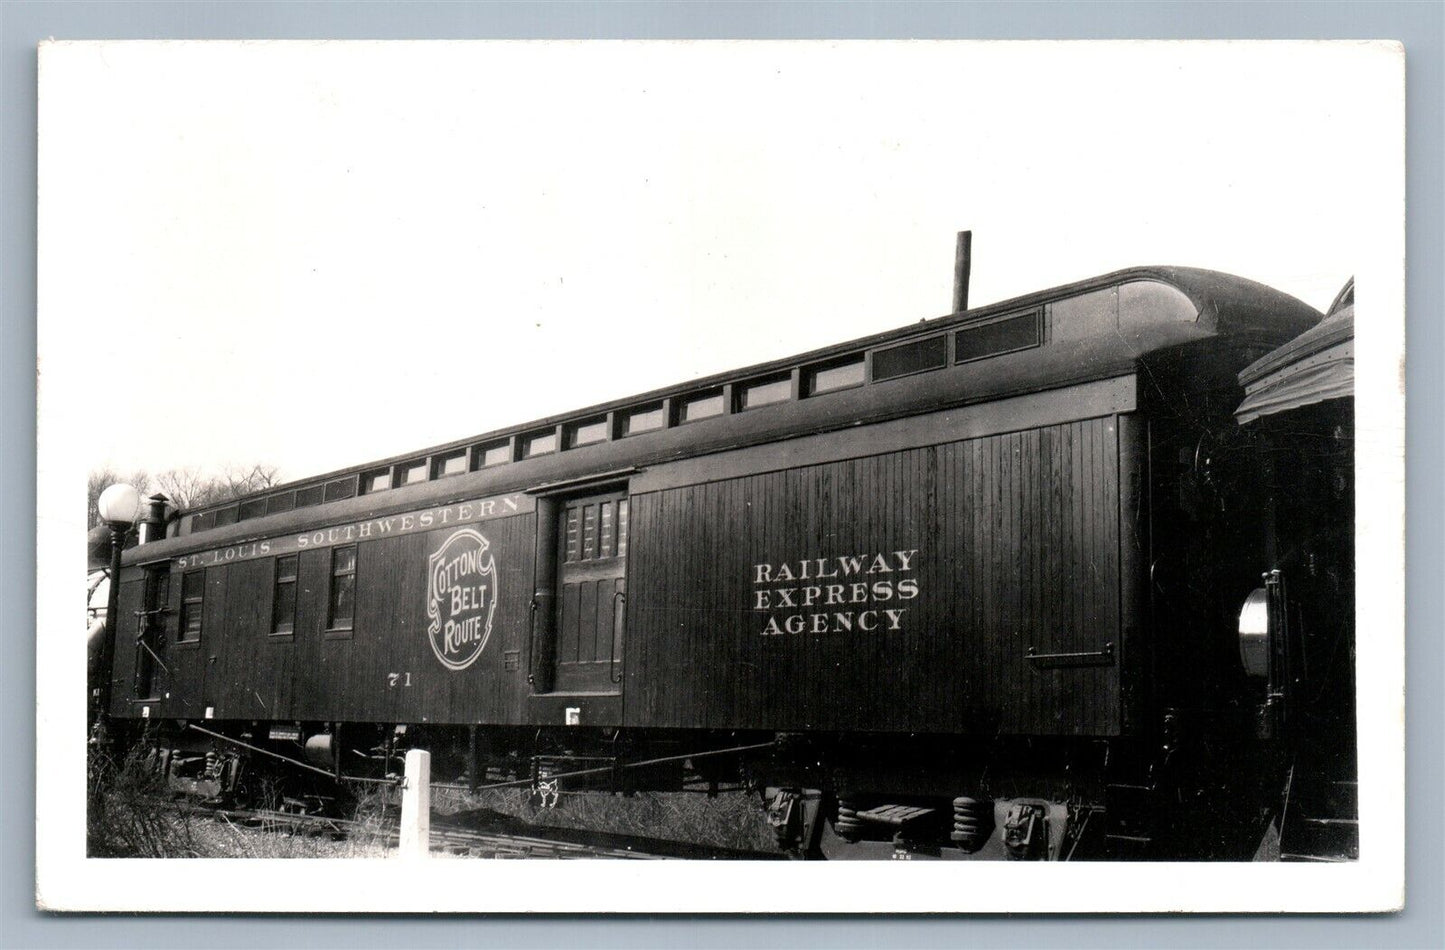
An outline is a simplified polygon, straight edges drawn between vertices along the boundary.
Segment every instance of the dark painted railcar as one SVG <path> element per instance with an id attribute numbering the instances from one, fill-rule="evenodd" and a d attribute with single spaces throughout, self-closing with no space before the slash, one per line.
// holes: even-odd
<path id="1" fill-rule="evenodd" d="M 1053 857 L 1077 853 L 1236 854 L 1258 820 L 1251 776 L 1260 761 L 1257 688 L 1241 664 L 1236 620 L 1268 541 L 1251 511 L 1264 497 L 1241 480 L 1237 497 L 1222 498 L 1209 467 L 1235 425 L 1240 369 L 1315 324 L 1321 315 L 1295 299 L 1247 280 L 1195 269 L 1156 267 L 1123 271 L 820 350 L 302 482 L 174 519 L 166 537 L 127 552 L 108 709 L 113 721 L 149 720 L 162 745 L 194 764 L 212 744 L 211 778 L 234 781 L 248 753 L 219 735 L 351 774 L 390 766 L 399 745 L 423 742 L 473 778 L 556 774 L 586 763 L 610 763 L 609 788 L 680 783 L 681 769 L 628 770 L 635 759 L 676 758 L 712 782 L 734 777 L 777 788 L 771 815 L 785 843 L 815 849 L 825 815 L 842 843 L 879 840 L 918 852 Z M 224 777 L 214 766 L 230 749 L 238 758 Z"/>
<path id="2" fill-rule="evenodd" d="M 1240 424 L 1236 444 L 1219 453 L 1225 479 L 1251 478 L 1260 483 L 1258 516 L 1265 524 L 1266 545 L 1253 562 L 1260 580 L 1241 610 L 1240 633 L 1246 668 L 1259 698 L 1259 733 L 1277 739 L 1284 766 L 1286 799 L 1280 811 L 1277 848 L 1284 859 L 1352 859 L 1359 855 L 1355 665 L 1354 450 L 1354 280 L 1347 283 L 1319 324 L 1242 370 L 1239 377 L 1246 395 L 1236 414 Z M 1240 459 L 1248 459 L 1249 471 L 1240 471 Z"/>

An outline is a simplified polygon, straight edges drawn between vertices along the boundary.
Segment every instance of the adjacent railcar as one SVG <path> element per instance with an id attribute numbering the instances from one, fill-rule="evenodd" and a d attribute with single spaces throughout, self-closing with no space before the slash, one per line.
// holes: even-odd
<path id="1" fill-rule="evenodd" d="M 1291 297 L 1241 278 L 1182 267 L 1130 269 L 805 354 L 301 482 L 173 519 L 165 537 L 127 552 L 109 690 L 112 723 L 148 722 L 159 746 L 222 790 L 235 787 L 254 747 L 350 774 L 390 769 L 399 745 L 422 742 L 475 783 L 609 762 L 611 774 L 577 783 L 618 788 L 675 786 L 681 769 L 629 770 L 630 761 L 675 757 L 712 782 L 735 776 L 774 790 L 771 813 L 784 845 L 811 851 L 870 843 L 947 856 L 1238 855 L 1259 817 L 1261 694 L 1240 660 L 1238 614 L 1269 542 L 1251 507 L 1265 504 L 1263 490 L 1242 479 L 1222 498 L 1211 452 L 1235 428 L 1239 370 L 1315 324 L 1321 314 Z"/>
<path id="2" fill-rule="evenodd" d="M 1246 669 L 1263 701 L 1259 708 L 1259 733 L 1277 740 L 1285 768 L 1287 799 L 1281 811 L 1277 846 L 1282 859 L 1353 859 L 1359 855 L 1355 665 L 1354 424 L 1354 281 L 1347 282 L 1320 323 L 1240 372 L 1245 398 L 1236 414 L 1240 427 L 1231 445 L 1218 451 L 1222 479 L 1233 482 L 1247 476 L 1263 484 L 1258 515 L 1266 525 L 1266 548 L 1256 553 L 1260 583 L 1241 609 L 1240 632 Z M 1241 472 L 1240 460 L 1248 461 L 1249 472 Z"/>

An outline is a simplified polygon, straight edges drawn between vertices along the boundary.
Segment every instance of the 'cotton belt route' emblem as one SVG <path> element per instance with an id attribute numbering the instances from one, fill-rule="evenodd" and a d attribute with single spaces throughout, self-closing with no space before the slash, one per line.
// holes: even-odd
<path id="1" fill-rule="evenodd" d="M 474 528 L 462 528 L 451 534 L 435 553 L 430 555 L 428 566 L 428 636 L 435 655 L 447 668 L 462 671 L 472 664 L 482 652 L 491 633 L 497 597 L 497 571 L 488 540 Z"/>

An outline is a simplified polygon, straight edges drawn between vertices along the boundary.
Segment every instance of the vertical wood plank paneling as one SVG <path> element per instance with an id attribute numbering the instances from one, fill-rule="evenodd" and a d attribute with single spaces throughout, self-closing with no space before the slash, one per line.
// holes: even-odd
<path id="1" fill-rule="evenodd" d="M 989 515 L 982 540 L 987 556 L 982 580 L 988 595 L 988 612 L 982 620 L 980 631 L 983 635 L 980 646 L 1002 656 L 1001 628 L 1006 610 L 1006 597 L 1001 578 L 1002 571 L 1001 558 L 1002 534 L 1004 530 L 1003 495 L 1005 487 L 1000 475 L 1003 451 L 999 437 L 983 440 L 987 451 L 983 467 L 980 474 L 989 503 Z"/>
<path id="2" fill-rule="evenodd" d="M 632 725 L 1107 734 L 1119 724 L 1118 673 L 1114 668 L 1041 669 L 1025 660 L 1025 651 L 1079 652 L 1121 642 L 1119 424 L 1113 416 L 649 493 L 632 498 L 627 590 L 626 719 Z M 292 641 L 269 639 L 273 563 L 270 559 L 209 569 L 201 646 L 169 644 L 164 652 L 173 692 L 217 707 L 217 716 L 244 718 L 521 722 L 527 669 L 503 670 L 504 651 L 527 648 L 535 521 L 525 515 L 486 523 L 497 561 L 501 594 L 490 644 L 472 668 L 450 671 L 436 661 L 426 635 L 426 560 L 449 530 L 366 541 L 359 545 L 356 621 L 351 639 L 325 638 L 330 559 L 327 550 L 303 550 L 299 561 L 296 626 Z M 920 596 L 860 606 L 906 610 L 901 631 L 846 629 L 762 637 L 768 619 L 791 611 L 755 608 L 754 567 L 914 551 Z M 575 661 L 608 663 L 616 651 L 611 620 L 618 579 L 581 584 L 563 604 L 560 643 Z M 607 544 L 612 523 L 597 509 L 577 543 Z M 117 695 L 128 695 L 130 653 L 117 648 Z M 204 710 L 174 706 L 166 714 L 198 719 Z M 410 688 L 389 685 L 392 674 L 410 674 Z M 801 613 L 834 616 L 825 601 Z M 182 581 L 176 574 L 171 597 L 178 608 Z"/>
<path id="3" fill-rule="evenodd" d="M 294 638 L 294 657 L 291 717 L 299 720 L 314 721 L 325 719 L 331 710 L 322 705 L 328 693 L 327 685 L 341 675 L 336 645 L 323 640 L 326 616 L 329 574 L 329 556 L 326 550 L 309 550 L 300 553 L 298 563 L 297 617 Z"/>
<path id="4" fill-rule="evenodd" d="M 385 721 L 389 718 L 390 691 L 377 677 L 377 667 L 390 665 L 386 649 L 389 620 L 386 601 L 394 601 L 402 591 L 383 588 L 400 587 L 401 577 L 393 576 L 387 585 L 364 582 L 381 575 L 385 565 L 395 560 L 385 556 L 395 544 L 395 539 L 364 541 L 356 545 L 356 578 L 354 617 L 350 632 L 328 641 L 340 655 L 347 671 L 345 680 L 348 691 L 344 701 L 345 719 Z M 336 550 L 333 548 L 327 585 L 335 585 Z"/>
<path id="5" fill-rule="evenodd" d="M 169 595 L 164 606 L 166 610 L 161 619 L 162 638 L 155 648 L 160 661 L 154 663 L 151 696 L 161 699 L 160 708 L 153 711 L 164 718 L 178 715 L 172 711 L 181 707 L 181 694 L 177 686 L 176 674 L 177 670 L 173 648 L 179 628 L 179 616 L 182 599 L 180 573 L 172 571 L 169 581 Z"/>
<path id="6" fill-rule="evenodd" d="M 742 609 L 716 623 L 719 651 L 724 667 L 735 672 L 723 680 L 731 684 L 731 708 L 741 710 L 758 706 L 758 689 L 761 673 L 758 655 L 750 655 L 741 648 L 753 622 L 755 601 L 751 589 L 734 581 L 732 599 L 743 598 Z M 761 550 L 760 524 L 765 517 L 758 509 L 762 499 L 750 498 L 737 484 L 725 483 L 718 486 L 713 519 L 719 523 L 727 523 L 735 509 L 741 508 L 742 518 L 733 523 L 734 535 L 746 551 Z M 721 597 L 728 597 L 727 591 Z"/>
<path id="7" fill-rule="evenodd" d="M 1105 486 L 1100 495 L 1099 517 L 1105 528 L 1100 548 L 1118 552 L 1122 551 L 1118 501 L 1123 486 L 1120 479 L 1118 446 L 1120 437 L 1119 415 L 1106 419 L 1106 436 L 1101 446 L 1100 466 L 1105 476 Z M 1113 634 L 1117 656 L 1123 636 L 1123 612 L 1120 596 L 1123 567 L 1122 556 L 1106 560 L 1106 571 L 1100 582 L 1104 592 L 1104 608 L 1100 623 Z M 1098 670 L 1093 671 L 1094 695 L 1101 697 L 1103 703 L 1097 715 L 1097 721 L 1116 723 L 1121 721 L 1121 691 L 1117 668 L 1108 680 Z"/>
<path id="8" fill-rule="evenodd" d="M 167 664 L 174 673 L 175 688 L 172 702 L 167 704 L 167 714 L 182 718 L 199 718 L 203 715 L 207 638 L 218 635 L 221 631 L 207 627 L 209 616 L 202 602 L 202 627 L 199 639 L 182 642 L 172 640 L 165 653 Z M 201 572 L 207 578 L 203 586 L 203 598 L 211 595 L 210 572 L 220 569 L 212 568 Z M 182 592 L 177 601 L 179 615 L 184 599 L 184 583 L 183 576 L 172 584 Z"/>
<path id="9" fill-rule="evenodd" d="M 1039 522 L 1043 508 L 1037 470 L 1039 455 L 1039 434 L 1036 430 L 1020 434 L 1020 490 L 1026 503 L 1021 506 L 1019 553 L 1020 616 L 1024 623 L 1017 636 L 1005 649 L 1018 652 L 1020 641 L 1029 635 L 1027 619 L 1040 617 L 1039 587 L 1042 547 L 1038 542 Z M 1035 714 L 1031 698 L 1022 715 L 1027 718 Z"/>
<path id="10" fill-rule="evenodd" d="M 218 665 L 226 638 L 226 591 L 230 565 L 207 568 L 203 609 L 203 617 L 199 656 L 201 706 L 216 709 L 223 684 Z"/>
<path id="11" fill-rule="evenodd" d="M 1143 709 L 1149 704 L 1153 684 L 1152 655 L 1141 637 L 1147 601 L 1148 538 L 1146 531 L 1146 486 L 1144 477 L 1146 464 L 1147 423 L 1133 414 L 1117 416 L 1119 507 L 1119 612 L 1122 643 L 1120 670 L 1121 683 L 1119 716 L 1125 731 L 1139 731 Z"/>
<path id="12" fill-rule="evenodd" d="M 651 493 L 634 497 L 629 610 L 629 724 L 671 726 L 933 730 L 1079 734 L 1106 733 L 1116 727 L 1115 669 L 1037 668 L 1024 657 L 1029 646 L 1043 653 L 1095 650 L 1118 636 L 1116 431 L 1108 417 Z M 906 609 L 904 630 L 761 635 L 770 618 L 790 611 L 756 609 L 755 565 L 884 553 L 915 549 L 919 598 L 864 606 Z"/>
<path id="13" fill-rule="evenodd" d="M 132 686 L 135 674 L 135 651 L 134 646 L 139 629 L 139 623 L 136 613 L 141 608 L 144 584 L 139 571 L 135 571 L 133 581 L 130 572 L 122 571 L 118 594 L 117 617 L 108 619 L 107 636 L 112 637 L 109 703 L 108 712 L 111 716 L 126 717 L 139 714 L 130 701 L 133 697 Z M 186 683 L 182 677 L 178 682 Z"/>
<path id="14" fill-rule="evenodd" d="M 1103 501 L 1101 493 L 1104 486 L 1103 473 L 1099 467 L 1101 460 L 1100 443 L 1105 433 L 1101 421 L 1096 419 L 1083 423 L 1088 433 L 1086 469 L 1090 490 L 1086 505 L 1087 551 L 1097 551 L 1103 539 L 1103 530 L 1101 522 Z M 1113 632 L 1105 630 L 1098 587 L 1103 581 L 1105 560 L 1089 556 L 1086 560 L 1086 602 L 1088 607 L 1085 624 L 1079 635 L 1082 642 L 1089 642 L 1091 646 L 1117 639 Z M 1081 720 L 1090 721 L 1098 712 L 1099 698 L 1094 694 L 1094 669 L 1087 668 L 1081 671 L 1086 675 L 1075 678 L 1075 705 Z"/>
<path id="15" fill-rule="evenodd" d="M 557 635 L 557 658 L 559 663 L 575 663 L 578 657 L 577 638 L 580 625 L 580 605 L 579 592 L 576 586 L 569 586 L 559 591 L 560 612 Z"/>
<path id="16" fill-rule="evenodd" d="M 1070 622 L 1066 629 L 1065 650 L 1083 650 L 1087 641 L 1093 648 L 1093 635 L 1086 630 L 1087 616 L 1085 603 L 1088 596 L 1088 559 L 1078 555 L 1087 549 L 1088 540 L 1087 525 L 1090 474 L 1087 470 L 1087 423 L 1071 423 L 1068 428 L 1071 462 L 1069 485 L 1072 494 L 1070 512 L 1071 537 L 1067 550 L 1074 553 L 1071 562 L 1069 595 L 1071 603 Z M 1076 721 L 1079 711 L 1075 698 L 1075 687 L 1079 679 L 1078 670 L 1071 670 L 1067 676 L 1061 672 L 1051 675 L 1058 682 L 1059 706 L 1064 714 Z"/>
<path id="17" fill-rule="evenodd" d="M 1087 426 L 1073 422 L 1068 428 L 1071 461 L 1069 483 L 1071 495 L 1069 512 L 1070 540 L 1066 550 L 1072 552 L 1082 552 L 1088 545 L 1087 520 L 1089 489 L 1089 474 L 1087 470 Z M 1066 634 L 1055 648 L 1070 651 L 1083 648 L 1082 644 L 1091 638 L 1086 631 L 1087 615 L 1086 609 L 1088 564 L 1086 559 L 1076 556 L 1070 558 L 1070 581 L 1068 592 L 1071 607 L 1068 624 L 1061 633 Z M 1056 672 L 1050 674 L 1050 679 L 1056 682 L 1058 715 L 1076 722 L 1079 714 L 1075 688 L 1079 678 L 1078 671 L 1072 670 L 1067 674 Z"/>
<path id="18" fill-rule="evenodd" d="M 213 682 L 209 691 L 214 701 L 216 718 L 224 719 L 252 718 L 271 719 L 279 714 L 274 683 L 282 672 L 262 650 L 269 626 L 269 613 L 264 623 L 261 614 L 269 608 L 271 559 L 229 565 L 223 610 L 224 625 L 215 631 L 206 650 L 209 676 Z M 253 675 L 256 669 L 266 669 L 270 675 L 259 679 Z"/>
<path id="19" fill-rule="evenodd" d="M 530 605 L 533 587 L 535 517 L 529 515 L 488 521 L 478 529 L 489 543 L 495 569 L 493 627 L 482 653 L 467 667 L 457 671 L 444 666 L 434 653 L 428 634 L 426 566 L 430 553 L 444 542 L 453 528 L 373 542 L 370 562 L 397 582 L 381 590 L 390 596 L 358 602 L 358 624 L 365 623 L 371 632 L 365 642 L 380 659 L 369 664 L 368 695 L 358 702 L 380 703 L 389 718 L 399 722 L 523 722 L 527 667 L 521 660 L 530 628 Z M 505 670 L 505 653 L 510 650 L 518 655 L 517 669 Z M 392 673 L 398 674 L 398 686 L 390 685 Z"/>
<path id="20" fill-rule="evenodd" d="M 592 639 L 591 650 L 596 662 L 609 662 L 611 658 L 614 610 L 612 608 L 612 598 L 617 588 L 618 578 L 607 578 L 597 580 L 594 590 L 594 613 L 597 619 L 592 628 Z"/>
<path id="21" fill-rule="evenodd" d="M 352 705 L 362 701 L 357 697 L 364 695 L 364 688 L 361 682 L 364 672 L 355 661 L 357 650 L 353 647 L 354 635 L 332 634 L 328 627 L 328 616 L 332 577 L 333 551 L 327 549 L 320 552 L 318 587 L 319 608 L 316 634 L 322 656 L 320 668 L 323 678 L 316 708 L 317 719 L 331 720 L 344 709 L 350 710 L 351 714 L 366 715 L 369 710 Z"/>
<path id="22" fill-rule="evenodd" d="M 592 581 L 577 584 L 574 589 L 574 594 L 577 604 L 577 624 L 572 634 L 575 662 L 584 663 L 595 661 L 595 634 L 597 614 L 597 582 Z"/>
<path id="23" fill-rule="evenodd" d="M 1025 660 L 1025 651 L 1076 652 L 1119 640 L 1118 422 L 1108 417 L 656 492 L 633 498 L 628 569 L 626 718 L 632 725 L 1104 734 L 1118 725 L 1117 672 L 1112 669 L 1040 669 Z M 269 639 L 273 561 L 210 570 L 201 648 L 174 650 L 177 685 L 192 676 L 196 689 L 177 691 L 215 703 L 218 715 L 308 720 L 522 721 L 526 668 L 504 671 L 503 653 L 527 644 L 535 520 L 525 516 L 489 522 L 484 529 L 497 559 L 501 594 L 490 644 L 471 668 L 453 672 L 436 661 L 426 636 L 426 560 L 448 531 L 366 541 L 359 546 L 356 621 L 351 639 L 325 639 L 331 556 L 324 550 L 304 550 L 299 562 L 296 628 L 292 642 Z M 921 594 L 831 611 L 824 600 L 808 610 L 756 609 L 754 566 L 894 554 L 917 549 L 912 571 Z M 614 654 L 611 618 L 618 581 L 591 582 L 563 607 L 562 642 L 575 658 L 606 665 Z M 905 610 L 901 630 L 828 629 L 838 614 L 873 608 Z M 761 636 L 769 617 L 823 615 L 823 631 Z M 812 585 L 820 598 L 827 584 L 798 582 L 794 597 Z M 391 685 L 391 674 L 410 675 L 411 687 Z M 265 667 L 268 681 L 240 674 Z M 598 515 L 593 544 L 607 533 Z M 888 571 L 866 581 L 899 580 Z M 198 708 L 173 714 L 198 719 Z"/>
<path id="24" fill-rule="evenodd" d="M 434 656 L 426 632 L 427 553 L 453 529 L 365 542 L 358 546 L 356 616 L 350 638 L 328 638 L 326 627 L 331 578 L 331 549 L 301 550 L 298 560 L 295 627 L 291 639 L 270 637 L 275 559 L 266 558 L 206 569 L 200 644 L 175 642 L 183 584 L 179 572 L 171 579 L 171 618 L 162 657 L 168 671 L 159 673 L 158 686 L 172 692 L 163 715 L 198 720 L 211 705 L 217 718 L 329 721 L 472 722 L 522 723 L 525 717 L 526 669 L 504 670 L 506 651 L 523 652 L 529 628 L 535 517 L 523 515 L 490 521 L 481 529 L 492 545 L 500 593 L 489 643 L 473 666 L 459 672 L 445 668 Z"/>

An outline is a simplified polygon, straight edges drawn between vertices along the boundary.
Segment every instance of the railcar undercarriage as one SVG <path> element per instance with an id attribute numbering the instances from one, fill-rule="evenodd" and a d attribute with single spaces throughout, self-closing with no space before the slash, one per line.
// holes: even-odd
<path id="1" fill-rule="evenodd" d="M 356 787 L 397 784 L 407 749 L 424 747 L 432 754 L 432 784 L 465 790 L 525 789 L 541 807 L 556 807 L 566 794 L 697 791 L 714 795 L 746 789 L 758 795 L 781 850 L 800 858 L 1079 860 L 1083 859 L 1250 859 L 1281 806 L 1279 790 L 1288 765 L 1278 744 L 1191 744 L 1176 732 L 1156 740 L 1018 737 L 981 740 L 949 736 L 589 729 L 206 721 L 147 723 L 116 737 L 142 753 L 173 794 L 213 804 L 257 806 L 302 812 L 343 811 Z"/>

